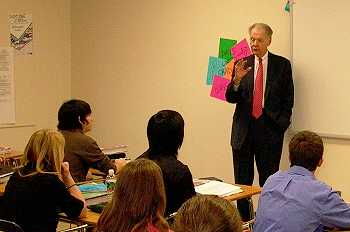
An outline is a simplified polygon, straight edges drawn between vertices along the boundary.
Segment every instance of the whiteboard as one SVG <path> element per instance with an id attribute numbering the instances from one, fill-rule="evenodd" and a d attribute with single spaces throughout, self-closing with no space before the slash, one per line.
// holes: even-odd
<path id="1" fill-rule="evenodd" d="M 350 0 L 344 0 L 322 1 L 306 0 L 295 2 L 292 11 L 292 51 L 293 73 L 295 88 L 295 103 L 292 120 L 292 130 L 312 130 L 326 137 L 345 138 L 350 138 L 350 45 L 350 26 L 349 28 L 350 16 L 349 12 L 350 6 Z"/>

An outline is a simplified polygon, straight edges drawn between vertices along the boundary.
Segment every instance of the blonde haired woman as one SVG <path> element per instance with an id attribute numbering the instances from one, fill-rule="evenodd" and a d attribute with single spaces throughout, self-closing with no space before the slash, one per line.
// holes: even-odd
<path id="1" fill-rule="evenodd" d="M 69 167 L 68 163 L 63 163 L 65 141 L 63 135 L 59 132 L 47 129 L 43 129 L 34 133 L 31 137 L 25 149 L 22 163 L 22 167 L 11 176 L 6 186 L 2 208 L 3 212 L 2 218 L 15 222 L 20 225 L 25 232 L 56 231 L 58 220 L 58 212 L 64 212 L 69 218 L 84 217 L 86 214 L 86 206 L 85 201 L 79 189 L 76 185 L 69 171 Z"/>
<path id="2" fill-rule="evenodd" d="M 166 200 L 164 186 L 161 169 L 155 162 L 145 159 L 139 159 L 126 164 L 125 166 L 120 172 L 118 176 L 116 188 L 111 202 L 103 212 L 99 219 L 97 227 L 98 232 L 169 232 L 169 226 L 163 217 L 165 210 Z"/>
<path id="3" fill-rule="evenodd" d="M 181 207 L 177 213 L 175 218 L 174 229 L 177 232 L 242 232 L 242 222 L 236 207 L 226 200 L 217 196 L 211 195 L 197 195 L 184 203 Z"/>

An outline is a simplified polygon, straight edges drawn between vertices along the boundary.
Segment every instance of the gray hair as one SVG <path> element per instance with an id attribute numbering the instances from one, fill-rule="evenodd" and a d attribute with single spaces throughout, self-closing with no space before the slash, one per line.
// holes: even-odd
<path id="1" fill-rule="evenodd" d="M 267 36 L 271 39 L 273 32 L 270 26 L 264 23 L 255 23 L 249 27 L 249 34 L 251 34 L 252 29 L 257 28 L 255 27 L 263 28 Z"/>

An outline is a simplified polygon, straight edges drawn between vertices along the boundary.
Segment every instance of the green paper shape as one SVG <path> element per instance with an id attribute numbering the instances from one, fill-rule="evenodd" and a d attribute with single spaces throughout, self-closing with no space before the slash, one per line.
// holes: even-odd
<path id="1" fill-rule="evenodd" d="M 290 12 L 290 4 L 289 0 L 288 0 L 285 6 L 284 10 L 288 12 Z"/>
<path id="2" fill-rule="evenodd" d="M 209 59 L 208 65 L 207 80 L 207 85 L 212 85 L 213 81 L 213 77 L 217 75 L 219 76 L 223 76 L 224 75 L 226 62 L 225 59 L 214 57 L 210 56 Z"/>
<path id="3" fill-rule="evenodd" d="M 231 49 L 237 42 L 236 40 L 221 38 L 220 37 L 219 49 L 219 53 L 218 57 L 221 58 L 225 59 L 227 63 L 230 62 L 233 58 L 233 57 L 231 53 Z"/>

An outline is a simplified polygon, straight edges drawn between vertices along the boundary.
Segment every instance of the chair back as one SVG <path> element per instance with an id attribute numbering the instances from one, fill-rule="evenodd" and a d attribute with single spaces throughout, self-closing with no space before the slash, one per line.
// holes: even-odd
<path id="1" fill-rule="evenodd" d="M 23 231 L 20 226 L 13 222 L 1 219 L 0 220 L 0 231 L 9 232 L 23 232 Z"/>
<path id="2" fill-rule="evenodd" d="M 79 232 L 83 232 L 87 231 L 88 225 L 89 224 L 85 224 L 83 225 L 82 225 L 71 228 L 63 230 L 59 230 L 58 232 L 74 232 L 72 231 Z"/>

